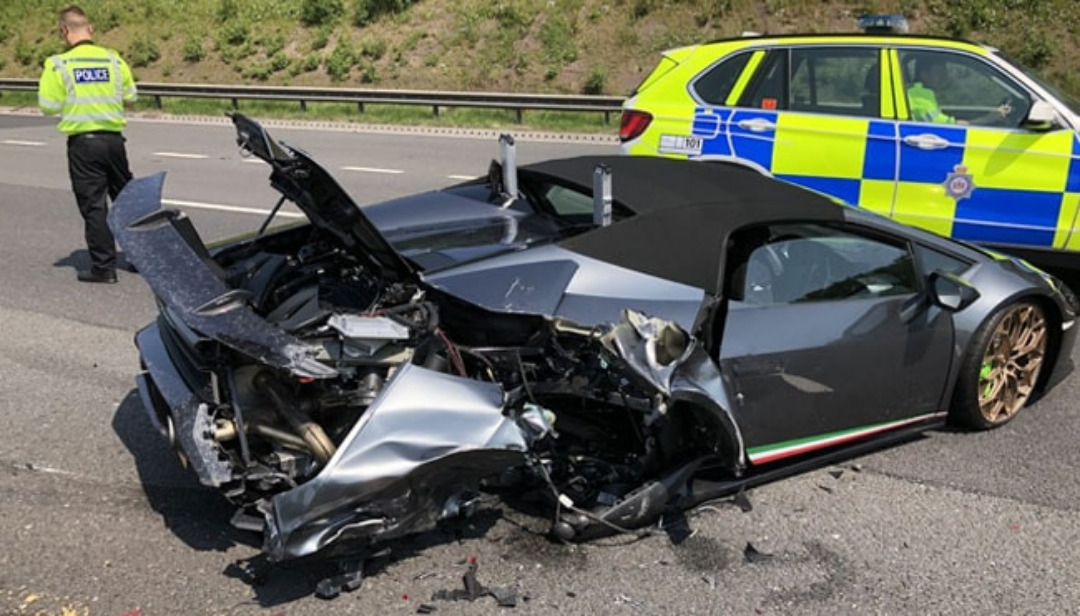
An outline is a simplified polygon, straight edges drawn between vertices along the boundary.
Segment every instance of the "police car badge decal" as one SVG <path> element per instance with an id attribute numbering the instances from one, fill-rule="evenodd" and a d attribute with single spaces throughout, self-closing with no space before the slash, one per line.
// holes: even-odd
<path id="1" fill-rule="evenodd" d="M 945 190 L 947 195 L 958 201 L 962 199 L 970 198 L 972 193 L 975 188 L 972 175 L 967 173 L 968 169 L 964 164 L 957 164 L 954 168 L 946 177 L 944 183 Z"/>

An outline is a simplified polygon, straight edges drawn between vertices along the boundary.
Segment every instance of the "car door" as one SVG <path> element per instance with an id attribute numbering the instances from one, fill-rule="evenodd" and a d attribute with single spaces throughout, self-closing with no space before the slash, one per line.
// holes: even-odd
<path id="1" fill-rule="evenodd" d="M 778 178 L 834 196 L 847 202 L 887 215 L 892 207 L 895 175 L 895 146 L 894 123 L 881 119 L 895 116 L 889 77 L 889 65 L 883 63 L 882 49 L 875 45 L 830 45 L 803 45 L 771 50 L 743 93 L 730 120 L 732 149 L 735 157 L 756 166 Z"/>
<path id="2" fill-rule="evenodd" d="M 743 231 L 734 236 L 728 256 L 729 270 L 728 300 L 718 356 L 722 371 L 733 390 L 738 407 L 736 412 L 751 462 L 761 464 L 910 423 L 941 416 L 942 399 L 951 360 L 953 328 L 950 315 L 926 304 L 915 262 L 907 242 L 846 227 L 811 224 L 783 224 Z"/>
<path id="3" fill-rule="evenodd" d="M 897 93 L 901 101 L 898 125 L 899 151 L 898 182 L 893 214 L 897 220 L 955 238 L 1004 247 L 1013 246 L 1048 249 L 1065 247 L 1076 213 L 1077 194 L 1068 194 L 1076 144 L 1075 132 L 1066 128 L 1030 129 L 1022 125 L 1035 99 L 1023 85 L 983 57 L 958 50 L 931 50 L 901 47 L 893 52 Z M 941 113 L 931 117 L 919 117 L 912 105 L 919 91 L 932 90 Z M 941 76 L 932 76 L 930 67 L 941 70 Z M 928 80 L 941 83 L 924 84 Z"/>

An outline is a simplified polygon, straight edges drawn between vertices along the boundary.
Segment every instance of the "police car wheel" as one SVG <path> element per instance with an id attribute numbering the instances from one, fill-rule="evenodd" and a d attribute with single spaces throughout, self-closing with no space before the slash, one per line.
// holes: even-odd
<path id="1" fill-rule="evenodd" d="M 1048 322 L 1043 308 L 1031 301 L 1021 301 L 1000 309 L 978 330 L 961 366 L 950 416 L 952 422 L 976 429 L 991 429 L 1007 423 L 1031 400 L 1043 368 L 1049 340 Z"/>

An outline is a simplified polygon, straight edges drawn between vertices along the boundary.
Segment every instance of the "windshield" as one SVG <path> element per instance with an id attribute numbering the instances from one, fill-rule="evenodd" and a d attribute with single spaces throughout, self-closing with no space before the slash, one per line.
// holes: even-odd
<path id="1" fill-rule="evenodd" d="M 1080 101 L 1054 86 L 1038 76 L 1036 72 L 1028 68 L 1019 62 L 999 50 L 995 50 L 995 54 L 1007 62 L 1023 71 L 1027 76 L 1037 83 L 1063 104 L 1066 105 L 1073 114 L 1080 115 Z"/>

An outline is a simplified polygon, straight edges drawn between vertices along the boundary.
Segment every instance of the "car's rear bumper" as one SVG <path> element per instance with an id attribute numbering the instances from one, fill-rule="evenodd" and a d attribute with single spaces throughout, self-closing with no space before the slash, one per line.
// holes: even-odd
<path id="1" fill-rule="evenodd" d="M 222 460 L 213 437 L 214 427 L 210 404 L 186 382 L 169 351 L 169 343 L 162 332 L 162 325 L 156 321 L 139 331 L 135 340 L 145 369 L 136 379 L 140 397 L 152 421 L 161 433 L 166 436 L 183 461 L 192 468 L 204 485 L 217 487 L 233 480 L 233 475 L 228 465 Z"/>

